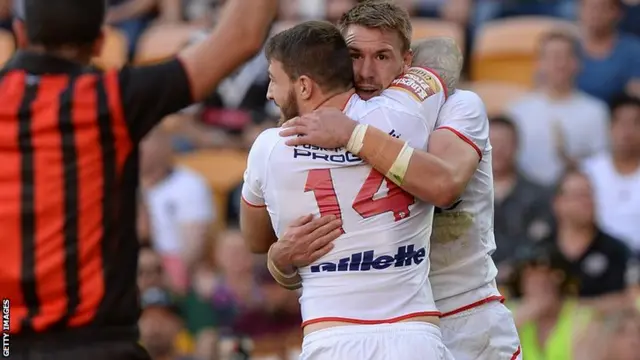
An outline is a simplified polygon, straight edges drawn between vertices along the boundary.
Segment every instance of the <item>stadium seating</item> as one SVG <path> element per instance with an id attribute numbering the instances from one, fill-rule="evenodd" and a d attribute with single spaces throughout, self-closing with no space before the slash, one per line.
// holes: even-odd
<path id="1" fill-rule="evenodd" d="M 559 29 L 570 32 L 577 32 L 575 24 L 553 18 L 539 17 L 520 17 L 494 21 L 485 25 L 478 34 L 472 59 L 471 80 L 476 81 L 500 81 L 509 82 L 526 86 L 532 86 L 534 82 L 535 62 L 539 41 L 542 35 L 551 30 Z"/>
<path id="2" fill-rule="evenodd" d="M 475 92 L 481 97 L 485 104 L 489 116 L 494 116 L 503 114 L 509 104 L 521 97 L 528 92 L 528 88 L 524 86 L 510 83 L 506 83 L 486 81 L 470 83 L 459 86 L 460 88 L 470 90 Z"/>
<path id="3" fill-rule="evenodd" d="M 0 66 L 2 66 L 9 60 L 13 53 L 15 49 L 15 44 L 13 35 L 9 32 L 4 30 L 0 30 Z"/>
<path id="4" fill-rule="evenodd" d="M 207 180 L 213 191 L 214 199 L 218 211 L 217 214 L 220 228 L 224 228 L 227 210 L 228 197 L 231 191 L 242 182 L 244 171 L 246 167 L 247 153 L 233 150 L 217 149 L 215 150 L 200 150 L 195 152 L 177 156 L 176 163 L 191 169 L 199 173 Z"/>
<path id="5" fill-rule="evenodd" d="M 464 50 L 465 46 L 465 35 L 463 29 L 455 23 L 441 20 L 431 19 L 413 18 L 412 23 L 413 29 L 412 40 L 418 40 L 431 37 L 449 37 L 455 40 L 461 50 Z"/>
<path id="6" fill-rule="evenodd" d="M 120 68 L 126 64 L 128 60 L 128 41 L 125 35 L 120 30 L 113 28 L 107 28 L 105 32 L 105 43 L 101 55 L 93 60 L 94 64 L 104 69 L 113 68 Z"/>
<path id="7" fill-rule="evenodd" d="M 194 34 L 198 32 L 201 28 L 192 25 L 184 24 L 163 24 L 150 27 L 141 37 L 137 46 L 134 62 L 138 64 L 150 63 L 160 61 L 174 55 L 187 45 Z"/>

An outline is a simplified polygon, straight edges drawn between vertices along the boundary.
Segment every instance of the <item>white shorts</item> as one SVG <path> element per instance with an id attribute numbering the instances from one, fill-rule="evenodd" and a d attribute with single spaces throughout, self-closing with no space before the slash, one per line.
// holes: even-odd
<path id="1" fill-rule="evenodd" d="M 456 360 L 522 360 L 520 341 L 511 312 L 500 302 L 494 301 L 457 314 L 441 318 L 440 324 L 444 342 Z"/>
<path id="2" fill-rule="evenodd" d="M 316 331 L 304 337 L 300 360 L 388 360 L 392 359 L 413 360 L 454 360 L 442 341 L 440 329 L 436 326 L 428 323 L 418 322 L 400 322 L 402 323 L 367 325 L 348 325 L 330 328 Z"/>

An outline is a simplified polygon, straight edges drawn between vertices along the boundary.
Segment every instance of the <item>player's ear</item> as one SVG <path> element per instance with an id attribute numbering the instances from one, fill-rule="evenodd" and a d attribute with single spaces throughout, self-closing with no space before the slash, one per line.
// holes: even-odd
<path id="1" fill-rule="evenodd" d="M 314 84 L 313 80 L 307 76 L 306 75 L 302 75 L 298 80 L 297 84 L 298 88 L 298 93 L 300 97 L 301 100 L 308 100 L 312 95 Z"/>
<path id="2" fill-rule="evenodd" d="M 405 70 L 409 67 L 411 66 L 413 59 L 413 53 L 412 49 L 410 49 L 406 51 L 403 57 L 403 61 L 405 66 Z"/>

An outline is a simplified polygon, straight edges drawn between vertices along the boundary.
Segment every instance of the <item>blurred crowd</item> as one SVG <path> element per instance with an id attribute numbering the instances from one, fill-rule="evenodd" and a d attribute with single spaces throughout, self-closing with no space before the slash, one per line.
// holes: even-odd
<path id="1" fill-rule="evenodd" d="M 419 21 L 435 19 L 461 30 L 466 60 L 463 88 L 475 89 L 487 102 L 491 123 L 495 193 L 495 231 L 498 248 L 493 256 L 500 270 L 498 279 L 520 330 L 525 360 L 640 360 L 640 104 L 640 0 L 397 0 Z M 137 276 L 143 309 L 140 322 L 142 341 L 155 360 L 268 359 L 295 359 L 299 353 L 301 338 L 298 293 L 280 289 L 266 270 L 264 257 L 250 254 L 237 227 L 239 192 L 246 153 L 259 132 L 276 124 L 278 109 L 265 98 L 268 82 L 266 59 L 261 53 L 222 82 L 216 92 L 204 101 L 167 118 L 144 142 L 141 149 L 141 182 L 138 229 L 142 243 Z M 529 79 L 531 85 L 505 82 L 473 81 L 479 33 L 505 18 L 528 21 L 533 17 L 563 20 L 572 27 L 547 30 L 537 38 L 532 71 L 513 77 Z M 141 37 L 155 28 L 171 26 L 190 29 L 181 47 L 198 40 L 215 25 L 223 0 L 109 0 L 108 24 L 125 35 L 129 59 L 135 59 Z M 280 22 L 290 22 L 322 18 L 335 22 L 356 0 L 282 0 Z M 11 31 L 11 0 L 0 0 L 0 27 Z"/>

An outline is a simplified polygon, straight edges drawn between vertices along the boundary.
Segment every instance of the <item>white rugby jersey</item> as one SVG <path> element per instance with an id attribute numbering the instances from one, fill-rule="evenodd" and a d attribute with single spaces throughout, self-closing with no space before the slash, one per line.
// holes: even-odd
<path id="1" fill-rule="evenodd" d="M 460 198 L 448 209 L 436 209 L 431 240 L 431 267 L 430 280 L 434 296 L 439 310 L 444 314 L 490 299 L 497 299 L 500 295 L 494 283 L 497 273 L 497 269 L 491 257 L 496 248 L 493 230 L 493 203 L 494 205 L 491 148 L 489 140 L 489 123 L 484 104 L 477 94 L 471 91 L 457 90 L 449 98 L 442 108 L 437 121 L 437 129 L 449 129 L 472 146 L 481 158 L 477 169 Z"/>
<path id="2" fill-rule="evenodd" d="M 300 301 L 304 325 L 325 321 L 344 321 L 358 323 L 379 323 L 396 321 L 415 316 L 438 315 L 428 280 L 429 262 L 429 240 L 433 215 L 433 206 L 422 202 L 402 190 L 357 157 L 341 149 L 325 149 L 312 146 L 287 147 L 279 134 L 280 129 L 268 129 L 259 136 L 251 149 L 242 192 L 244 201 L 255 206 L 266 205 L 276 234 L 280 237 L 293 220 L 309 213 L 327 215 L 334 214 L 342 219 L 344 234 L 337 239 L 333 250 L 317 262 L 299 270 L 303 286 Z M 432 74 L 420 68 L 412 68 L 380 96 L 366 102 L 353 94 L 343 111 L 352 119 L 368 124 L 409 142 L 415 148 L 426 149 L 428 136 L 433 131 L 439 110 L 446 98 L 442 85 Z"/>

